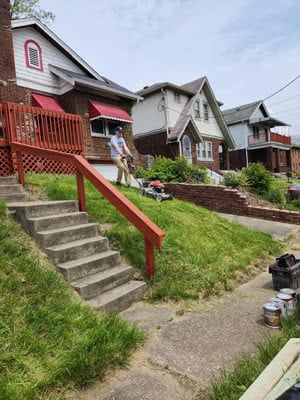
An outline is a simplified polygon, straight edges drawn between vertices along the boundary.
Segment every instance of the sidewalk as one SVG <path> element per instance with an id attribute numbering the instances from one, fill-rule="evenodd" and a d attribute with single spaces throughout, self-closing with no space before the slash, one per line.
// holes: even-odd
<path id="1" fill-rule="evenodd" d="M 224 367 L 229 368 L 235 360 L 239 358 L 242 353 L 250 353 L 255 351 L 255 343 L 261 342 L 265 337 L 273 331 L 263 325 L 262 314 L 263 304 L 276 293 L 272 288 L 272 277 L 266 272 L 261 272 L 251 280 L 237 288 L 234 292 L 204 305 L 200 310 L 180 315 L 180 308 L 170 305 L 162 305 L 156 306 L 141 302 L 123 312 L 123 316 L 147 331 L 149 335 L 144 348 L 135 353 L 129 369 L 116 372 L 110 377 L 81 393 L 76 399 L 85 400 L 201 400 L 207 399 L 207 389 L 213 376 L 218 376 L 220 369 Z M 300 259 L 300 231 L 289 241 L 289 247 L 285 250 L 293 253 Z"/>

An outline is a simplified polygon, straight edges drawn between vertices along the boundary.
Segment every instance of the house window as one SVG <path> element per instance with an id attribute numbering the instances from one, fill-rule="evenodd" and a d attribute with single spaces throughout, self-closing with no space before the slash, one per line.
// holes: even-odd
<path id="1" fill-rule="evenodd" d="M 253 136 L 255 137 L 259 137 L 259 128 L 257 126 L 253 126 Z"/>
<path id="2" fill-rule="evenodd" d="M 114 130 L 116 126 L 121 125 L 118 121 L 109 120 L 102 118 L 97 118 L 90 121 L 91 132 L 91 136 L 94 137 L 109 137 L 113 135 L 114 135 Z"/>
<path id="3" fill-rule="evenodd" d="M 194 117 L 196 118 L 200 118 L 200 104 L 199 100 L 196 100 L 194 103 Z"/>
<path id="4" fill-rule="evenodd" d="M 191 143 L 190 139 L 186 134 L 183 138 L 183 154 L 186 158 L 190 159 L 192 155 L 191 152 Z"/>
<path id="5" fill-rule="evenodd" d="M 180 104 L 181 103 L 181 99 L 180 94 L 175 92 L 174 95 L 174 99 L 176 103 Z"/>
<path id="6" fill-rule="evenodd" d="M 213 161 L 212 144 L 212 142 L 206 141 L 205 142 L 196 144 L 196 148 L 197 160 L 208 161 Z"/>
<path id="7" fill-rule="evenodd" d="M 209 108 L 207 103 L 203 103 L 203 110 L 204 120 L 207 121 L 209 120 Z"/>
<path id="8" fill-rule="evenodd" d="M 24 45 L 25 51 L 26 66 L 29 68 L 37 69 L 38 70 L 43 71 L 42 53 L 41 48 L 38 43 L 32 40 L 27 40 Z"/>

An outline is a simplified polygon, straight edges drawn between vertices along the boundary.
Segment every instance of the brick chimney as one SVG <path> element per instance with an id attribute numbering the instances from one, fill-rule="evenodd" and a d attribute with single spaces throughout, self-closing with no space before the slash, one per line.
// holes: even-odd
<path id="1" fill-rule="evenodd" d="M 15 100 L 13 95 L 11 99 L 10 90 L 12 85 L 15 86 L 16 74 L 14 58 L 13 40 L 12 33 L 11 23 L 10 8 L 10 4 L 9 0 L 0 0 L 0 102 L 6 101 L 10 101 Z"/>

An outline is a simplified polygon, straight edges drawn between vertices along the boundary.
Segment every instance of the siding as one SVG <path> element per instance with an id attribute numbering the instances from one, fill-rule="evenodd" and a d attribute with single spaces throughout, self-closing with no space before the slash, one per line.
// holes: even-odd
<path id="1" fill-rule="evenodd" d="M 133 133 L 134 135 L 147 132 L 154 130 L 163 130 L 166 124 L 165 118 L 165 113 L 163 110 L 161 111 L 158 110 L 159 105 L 162 98 L 162 92 L 156 92 L 146 96 L 144 101 L 135 104 L 132 110 L 133 124 Z"/>
<path id="2" fill-rule="evenodd" d="M 177 103 L 174 96 L 176 92 L 170 89 L 166 89 L 167 97 L 167 103 L 169 114 L 169 127 L 174 127 L 179 117 L 179 116 L 188 100 L 189 100 L 189 97 L 183 94 L 178 92 L 179 95 L 180 93 L 180 103 Z"/>
<path id="3" fill-rule="evenodd" d="M 84 73 L 81 69 L 44 37 L 31 27 L 26 27 L 28 28 L 13 29 L 13 37 L 15 60 L 16 67 L 17 85 L 53 94 L 61 94 L 66 90 L 70 89 L 71 87 L 65 85 L 67 83 L 56 77 L 49 70 L 48 65 L 51 64 L 73 71 L 73 72 Z M 33 40 L 39 44 L 42 50 L 43 71 L 41 71 L 29 68 L 26 65 L 24 45 L 27 40 Z"/>
<path id="4" fill-rule="evenodd" d="M 242 149 L 246 148 L 247 145 L 248 147 L 248 136 L 253 134 L 252 130 L 247 123 L 240 123 L 229 126 L 229 129 L 235 141 L 236 145 L 236 149 Z"/>

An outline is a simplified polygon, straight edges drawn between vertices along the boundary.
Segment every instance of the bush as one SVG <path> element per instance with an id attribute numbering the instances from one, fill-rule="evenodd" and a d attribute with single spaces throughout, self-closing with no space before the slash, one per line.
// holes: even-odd
<path id="1" fill-rule="evenodd" d="M 253 191 L 259 194 L 262 194 L 269 191 L 271 184 L 272 178 L 270 172 L 266 170 L 266 168 L 260 163 L 253 163 L 243 170 L 243 173 L 246 177 L 247 181 L 249 184 L 253 189 Z"/>
<path id="2" fill-rule="evenodd" d="M 246 182 L 242 174 L 240 173 L 235 173 L 231 172 L 233 173 L 228 173 L 224 174 L 224 179 L 223 181 L 224 185 L 233 188 L 237 188 Z"/>
<path id="3" fill-rule="evenodd" d="M 298 209 L 300 209 L 300 199 L 295 199 L 297 200 L 294 200 L 291 202 L 294 207 Z"/>
<path id="4" fill-rule="evenodd" d="M 154 162 L 153 166 L 150 170 L 146 170 L 143 168 L 138 168 L 136 172 L 136 178 L 143 178 L 146 180 L 153 180 L 157 179 L 164 182 L 186 182 L 186 181 L 194 183 L 206 182 L 208 178 L 207 175 L 207 171 L 206 167 L 200 166 L 194 166 L 190 165 L 184 157 L 178 158 L 175 160 L 168 159 L 163 157 L 157 157 Z"/>
<path id="5" fill-rule="evenodd" d="M 292 179 L 292 172 L 291 171 L 287 171 L 286 174 L 287 179 L 288 177 L 288 183 L 291 177 Z"/>
<path id="6" fill-rule="evenodd" d="M 265 198 L 269 201 L 275 204 L 281 205 L 281 206 L 285 204 L 286 201 L 283 192 L 279 189 L 281 188 L 270 188 L 266 193 L 265 191 L 264 198 Z"/>

